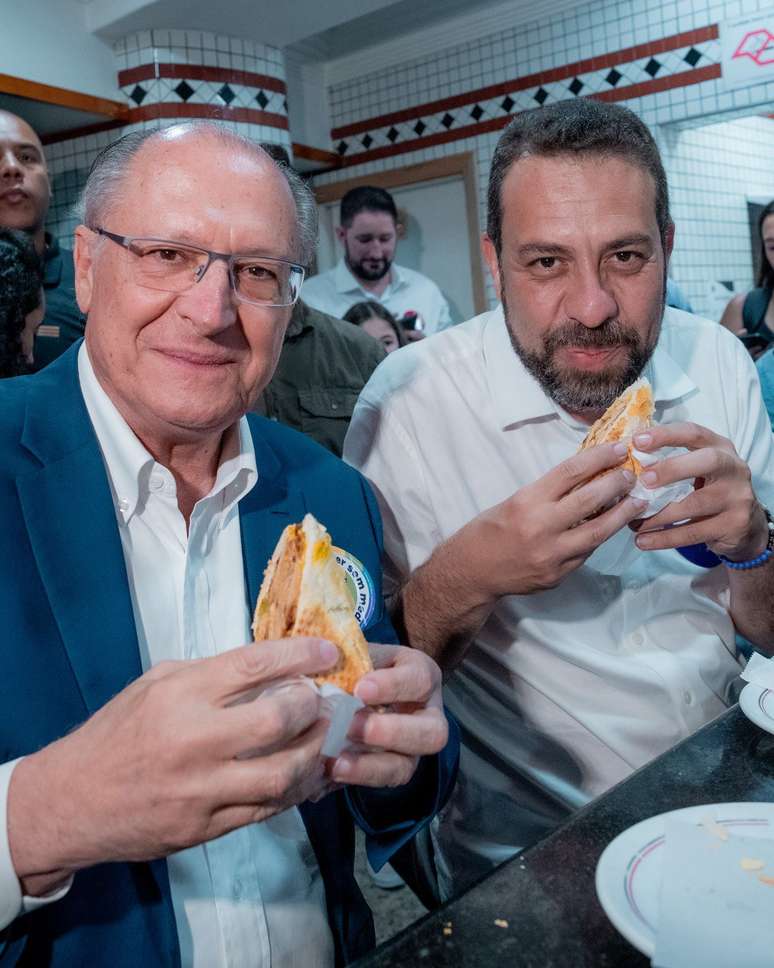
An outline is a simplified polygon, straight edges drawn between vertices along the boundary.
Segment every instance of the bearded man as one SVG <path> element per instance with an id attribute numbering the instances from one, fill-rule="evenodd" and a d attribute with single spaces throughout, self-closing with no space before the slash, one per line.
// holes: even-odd
<path id="1" fill-rule="evenodd" d="M 428 335 L 451 325 L 450 307 L 438 286 L 425 275 L 394 262 L 399 233 L 398 213 L 393 197 L 381 187 L 361 186 L 348 191 L 342 198 L 340 205 L 340 222 L 336 234 L 343 248 L 343 257 L 336 267 L 307 279 L 301 291 L 305 303 L 322 312 L 341 319 L 352 305 L 371 298 L 379 301 L 398 321 L 412 319 L 406 333 L 410 340 L 423 335 Z"/>
<path id="2" fill-rule="evenodd" d="M 506 129 L 493 156 L 483 248 L 502 306 L 435 338 L 431 349 L 417 344 L 382 363 L 358 402 L 345 446 L 345 458 L 363 471 L 375 488 L 384 518 L 387 588 L 410 644 L 436 658 L 447 674 L 446 702 L 462 725 L 464 743 L 459 784 L 433 831 L 441 887 L 450 894 L 529 843 L 594 797 L 725 710 L 743 661 L 735 650 L 736 631 L 769 652 L 774 646 L 774 573 L 770 509 L 774 500 L 774 447 L 754 368 L 744 348 L 716 324 L 665 306 L 665 282 L 673 238 L 666 178 L 655 142 L 644 124 L 627 109 L 580 98 L 521 115 Z M 640 479 L 648 488 L 690 479 L 696 490 L 643 522 L 643 503 L 628 496 L 633 476 L 620 467 L 626 445 L 607 444 L 576 453 L 591 423 L 641 373 L 651 379 L 657 424 L 634 444 L 662 456 Z"/>

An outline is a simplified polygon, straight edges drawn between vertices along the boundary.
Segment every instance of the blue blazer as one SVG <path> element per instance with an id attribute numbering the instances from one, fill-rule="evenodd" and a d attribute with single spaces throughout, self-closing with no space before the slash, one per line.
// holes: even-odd
<path id="1" fill-rule="evenodd" d="M 33 376 L 0 381 L 0 620 L 3 674 L 0 678 L 0 763 L 31 753 L 72 730 L 142 672 L 119 531 L 103 460 L 77 381 L 77 344 L 57 361 Z M 66 898 L 15 920 L 0 936 L 0 963 L 114 968 L 181 964 L 166 862 L 102 864 L 79 872 Z M 378 604 L 366 633 L 371 641 L 396 641 L 382 605 L 380 575 L 381 525 L 373 496 L 360 475 L 307 438 L 273 422 L 249 416 L 260 478 L 239 506 L 245 573 L 250 603 L 256 600 L 264 567 L 283 528 L 309 511 L 326 524 L 335 543 L 359 558 L 374 580 Z M 362 955 L 374 945 L 373 919 L 353 876 L 354 818 L 367 831 L 369 858 L 377 867 L 426 825 L 451 792 L 458 756 L 458 739 L 452 724 L 452 739 L 440 756 L 424 758 L 412 782 L 396 791 L 351 789 L 300 809 L 324 879 L 329 919 L 339 966 Z"/>

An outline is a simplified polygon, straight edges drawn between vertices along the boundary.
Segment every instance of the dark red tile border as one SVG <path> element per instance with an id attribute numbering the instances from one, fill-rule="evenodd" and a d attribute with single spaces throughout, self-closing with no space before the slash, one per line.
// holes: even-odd
<path id="1" fill-rule="evenodd" d="M 499 130 L 506 127 L 515 114 L 510 114 L 423 137 L 354 154 L 341 156 L 340 168 L 345 168 L 459 140 Z M 683 72 L 667 77 L 594 94 L 588 97 L 608 102 L 623 101 L 684 86 L 689 86 L 721 77 L 721 67 L 718 63 L 705 67 Z"/>
<path id="2" fill-rule="evenodd" d="M 434 101 L 421 104 L 402 110 L 355 122 L 331 130 L 331 138 L 336 140 L 389 125 L 400 123 L 445 110 L 450 110 L 478 100 L 484 100 L 553 82 L 587 72 L 599 70 L 685 46 L 716 39 L 720 35 L 717 24 L 686 32 L 565 65 Z"/>
<path id="3" fill-rule="evenodd" d="M 211 104 L 172 103 L 161 102 L 131 109 L 127 113 L 126 123 L 130 124 L 141 121 L 165 118 L 204 118 L 242 122 L 288 130 L 288 120 L 286 116 L 254 109 L 240 107 L 234 108 Z"/>
<path id="4" fill-rule="evenodd" d="M 151 63 L 118 72 L 118 86 L 123 87 L 146 80 L 161 78 L 199 80 L 234 83 L 254 87 L 258 87 L 284 94 L 286 93 L 286 84 L 280 79 L 272 76 L 234 69 L 190 64 Z"/>

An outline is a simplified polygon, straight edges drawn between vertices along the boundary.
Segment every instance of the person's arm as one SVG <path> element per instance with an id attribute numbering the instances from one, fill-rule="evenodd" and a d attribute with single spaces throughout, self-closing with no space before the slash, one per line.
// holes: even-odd
<path id="1" fill-rule="evenodd" d="M 750 469 L 729 440 L 704 427 L 689 422 L 677 422 L 656 427 L 635 438 L 635 445 L 643 451 L 657 450 L 662 447 L 688 448 L 688 453 L 658 462 L 641 478 L 646 485 L 658 487 L 689 478 L 702 483 L 691 495 L 642 522 L 637 522 L 637 546 L 644 551 L 678 548 L 703 543 L 714 553 L 736 563 L 751 561 L 761 554 L 767 545 L 768 531 L 765 514 L 752 486 Z M 758 647 L 774 654 L 774 559 L 748 571 L 728 568 L 730 595 L 729 613 L 738 632 Z M 769 474 L 774 469 L 769 461 Z"/>
<path id="2" fill-rule="evenodd" d="M 563 462 L 533 484 L 523 487 L 507 500 L 477 516 L 436 549 L 427 562 L 413 572 L 402 589 L 394 617 L 400 633 L 403 629 L 408 643 L 434 657 L 445 671 L 451 671 L 463 658 L 470 643 L 499 600 L 506 595 L 526 595 L 557 586 L 599 546 L 638 515 L 643 503 L 625 497 L 635 478 L 621 469 L 596 477 L 603 470 L 614 468 L 626 454 L 626 445 L 609 445 L 587 449 Z"/>
<path id="3" fill-rule="evenodd" d="M 103 862 L 151 860 L 214 838 L 243 825 L 259 821 L 317 794 L 327 782 L 320 752 L 327 724 L 319 718 L 319 697 L 300 682 L 245 702 L 245 697 L 278 678 L 312 674 L 328 668 L 339 658 L 335 647 L 311 638 L 249 645 L 206 660 L 161 663 L 127 687 L 75 731 L 21 760 L 15 767 L 9 787 L 7 826 L 12 864 L 24 894 L 43 895 L 81 869 Z"/>
<path id="4" fill-rule="evenodd" d="M 740 294 L 735 296 L 728 302 L 719 323 L 737 336 L 746 332 L 743 322 L 742 308 L 747 294 Z"/>
<path id="5" fill-rule="evenodd" d="M 54 886 L 50 892 L 36 897 L 24 895 L 12 861 L 7 822 L 7 809 L 9 789 L 13 772 L 20 760 L 15 760 L 0 765 L 0 954 L 3 948 L 2 931 L 20 915 L 59 900 L 67 894 L 72 883 L 72 877 L 65 874 L 58 886 Z"/>

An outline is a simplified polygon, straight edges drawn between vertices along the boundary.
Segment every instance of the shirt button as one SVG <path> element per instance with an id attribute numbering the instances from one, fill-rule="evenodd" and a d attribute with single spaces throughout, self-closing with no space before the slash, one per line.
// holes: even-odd
<path id="1" fill-rule="evenodd" d="M 634 632 L 631 637 L 631 641 L 634 646 L 641 646 L 644 641 L 644 636 L 639 632 Z"/>
<path id="2" fill-rule="evenodd" d="M 125 512 L 129 510 L 130 505 L 128 500 L 121 498 L 118 503 L 118 507 L 120 511 Z"/>
<path id="3" fill-rule="evenodd" d="M 683 691 L 683 699 L 686 705 L 692 705 L 694 700 L 693 694 L 688 690 Z"/>
<path id="4" fill-rule="evenodd" d="M 157 491 L 163 488 L 164 482 L 162 477 L 157 475 L 153 475 L 150 479 L 149 484 L 149 488 L 153 491 Z"/>
<path id="5" fill-rule="evenodd" d="M 337 410 L 338 408 L 338 404 L 334 402 L 331 405 L 331 406 L 333 410 Z"/>

